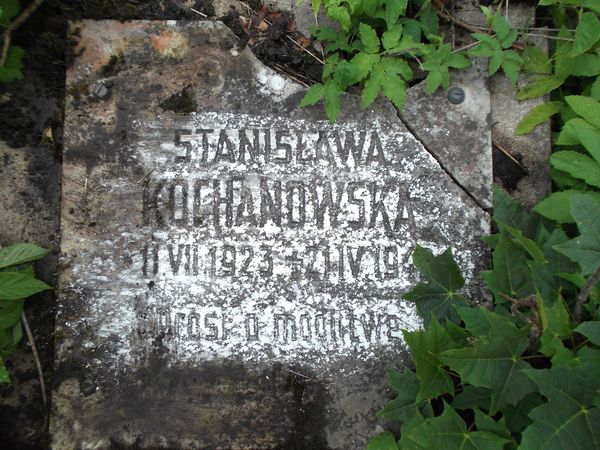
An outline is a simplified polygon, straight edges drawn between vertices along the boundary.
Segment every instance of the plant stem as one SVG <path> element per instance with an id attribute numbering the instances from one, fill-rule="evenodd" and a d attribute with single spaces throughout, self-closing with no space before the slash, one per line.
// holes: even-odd
<path id="1" fill-rule="evenodd" d="M 38 373 L 40 384 L 41 393 L 44 406 L 48 405 L 47 404 L 47 400 L 45 383 L 42 368 L 34 338 L 32 333 L 26 316 L 24 310 L 22 310 L 21 315 L 21 319 L 26 332 L 27 337 L 32 350 Z"/>
<path id="2" fill-rule="evenodd" d="M 589 297 L 591 290 L 598 281 L 600 281 L 600 266 L 587 280 L 584 286 L 577 297 L 577 301 L 573 315 L 573 325 L 575 326 L 581 323 L 583 314 L 583 308 Z"/>
<path id="3" fill-rule="evenodd" d="M 3 43 L 2 52 L 0 56 L 0 68 L 4 67 L 7 59 L 10 46 L 12 33 L 39 7 L 43 0 L 34 0 L 28 7 L 24 9 L 21 13 L 14 21 L 9 24 L 2 35 L 3 39 Z"/>

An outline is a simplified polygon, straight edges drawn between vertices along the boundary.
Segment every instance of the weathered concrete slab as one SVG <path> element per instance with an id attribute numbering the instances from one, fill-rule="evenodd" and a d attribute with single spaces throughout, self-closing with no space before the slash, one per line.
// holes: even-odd
<path id="1" fill-rule="evenodd" d="M 405 127 L 390 104 L 382 101 L 363 112 L 356 97 L 343 96 L 340 121 L 328 124 L 321 107 L 299 109 L 303 89 L 262 66 L 247 50 L 239 51 L 235 37 L 219 22 L 87 22 L 80 24 L 80 55 L 68 72 L 63 175 L 60 304 L 57 322 L 57 368 L 52 429 L 55 448 L 105 448 L 112 445 L 145 448 L 361 448 L 377 430 L 376 412 L 385 402 L 384 368 L 405 364 L 401 330 L 420 326 L 413 307 L 400 298 L 418 279 L 409 259 L 416 243 L 440 251 L 451 245 L 469 280 L 486 259 L 480 237 L 489 231 L 489 217 L 453 180 Z"/>
<path id="2" fill-rule="evenodd" d="M 447 172 L 484 208 L 490 208 L 492 204 L 491 182 L 493 175 L 492 158 L 490 93 L 487 86 L 487 76 L 478 63 L 470 68 L 453 72 L 451 91 L 439 89 L 431 95 L 425 95 L 425 81 L 409 89 L 402 117 L 411 130 L 437 159 Z M 463 97 L 450 100 L 452 90 L 456 90 Z"/>

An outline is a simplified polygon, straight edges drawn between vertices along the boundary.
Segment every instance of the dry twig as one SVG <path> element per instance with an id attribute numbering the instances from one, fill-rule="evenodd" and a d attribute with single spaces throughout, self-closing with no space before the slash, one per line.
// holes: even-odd
<path id="1" fill-rule="evenodd" d="M 6 63 L 11 42 L 12 33 L 39 7 L 43 0 L 34 0 L 28 7 L 23 10 L 19 16 L 7 26 L 2 35 L 3 39 L 3 43 L 2 52 L 0 56 L 0 67 L 4 67 Z"/>
<path id="2" fill-rule="evenodd" d="M 27 337 L 32 350 L 38 373 L 40 384 L 41 393 L 44 406 L 48 405 L 47 404 L 47 398 L 44 377 L 39 356 L 33 335 L 30 328 L 29 324 L 24 311 L 22 311 L 21 315 L 21 319 L 26 332 Z"/>

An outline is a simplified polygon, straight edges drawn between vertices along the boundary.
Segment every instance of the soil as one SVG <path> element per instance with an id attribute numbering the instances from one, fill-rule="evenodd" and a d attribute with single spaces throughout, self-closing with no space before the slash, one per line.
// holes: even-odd
<path id="1" fill-rule="evenodd" d="M 202 16 L 195 12 L 191 8 L 209 17 L 215 16 L 211 0 L 186 1 L 182 0 L 46 0 L 39 8 L 13 35 L 13 44 L 25 48 L 23 79 L 8 85 L 0 85 L 0 139 L 10 147 L 27 153 L 29 183 L 40 192 L 47 210 L 44 214 L 59 216 L 60 167 L 62 147 L 62 128 L 65 91 L 65 70 L 72 60 L 75 37 L 67 34 L 68 22 L 83 19 L 111 19 L 124 20 L 143 19 L 202 20 Z M 49 405 L 43 404 L 37 373 L 28 343 L 24 338 L 18 351 L 6 361 L 13 380 L 11 385 L 0 386 L 0 448 L 38 449 L 49 448 L 48 423 Z M 322 65 L 279 32 L 267 33 L 258 39 L 249 35 L 240 24 L 240 12 L 232 11 L 220 19 L 239 37 L 241 46 L 249 45 L 260 60 L 279 72 L 290 74 L 298 81 L 308 85 L 321 79 Z M 54 315 L 56 298 L 51 294 L 43 294 L 28 301 L 26 310 L 36 339 L 48 390 L 52 389 Z M 504 180 L 507 187 L 515 186 L 520 169 L 512 163 L 506 163 L 495 156 L 493 161 L 499 171 L 494 174 Z M 57 249 L 52 256 L 37 268 L 39 276 L 55 286 L 58 264 Z M 165 108 L 175 107 L 194 110 L 183 90 L 180 97 L 166 100 Z M 49 234 L 46 244 L 58 248 L 58 220 L 53 229 L 43 230 Z M 301 396 L 304 388 L 299 380 L 290 380 L 290 389 Z M 107 75 L 119 69 L 120 60 L 116 58 L 105 67 Z M 0 230 L 0 244 L 5 245 L 15 237 Z M 260 10 L 260 2 L 249 2 L 256 11 Z M 315 445 L 320 444 L 321 436 L 315 436 Z M 26 192 L 22 197 L 26 203 L 30 194 Z M 16 239 L 33 239 L 26 234 Z M 292 38 L 298 38 L 298 33 L 291 33 Z M 37 212 L 32 202 L 33 215 Z"/>

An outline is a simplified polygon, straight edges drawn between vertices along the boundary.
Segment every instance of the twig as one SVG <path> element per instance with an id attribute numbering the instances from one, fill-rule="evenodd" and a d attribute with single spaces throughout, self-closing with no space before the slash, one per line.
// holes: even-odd
<path id="1" fill-rule="evenodd" d="M 577 325 L 581 322 L 583 314 L 583 308 L 588 299 L 591 290 L 598 281 L 600 281 L 600 266 L 593 275 L 589 277 L 584 286 L 577 297 L 577 301 L 573 315 L 573 324 Z"/>
<path id="2" fill-rule="evenodd" d="M 455 53 L 469 49 L 480 44 L 480 41 L 477 41 L 459 48 L 452 51 L 452 53 Z"/>
<path id="3" fill-rule="evenodd" d="M 0 56 L 0 67 L 4 67 L 6 63 L 10 46 L 12 33 L 39 7 L 43 0 L 34 0 L 28 7 L 24 9 L 18 17 L 7 26 L 3 33 L 3 45 L 2 52 Z"/>
<path id="4" fill-rule="evenodd" d="M 190 10 L 203 17 L 205 18 L 209 17 L 207 15 L 193 8 L 190 8 Z"/>
<path id="5" fill-rule="evenodd" d="M 48 405 L 47 404 L 47 399 L 45 383 L 42 368 L 34 338 L 29 325 L 24 311 L 21 312 L 21 319 L 27 335 L 29 343 L 31 347 L 38 373 L 40 384 L 41 393 L 44 406 Z"/>
<path id="6" fill-rule="evenodd" d="M 496 147 L 517 165 L 525 172 L 527 173 L 528 171 L 517 159 L 513 157 L 509 151 L 506 148 L 494 141 L 492 141 L 492 145 Z"/>
<path id="7" fill-rule="evenodd" d="M 290 40 L 301 49 L 308 53 L 310 55 L 319 62 L 324 65 L 325 64 L 324 61 L 314 54 L 309 50 L 301 45 L 297 42 L 290 36 L 286 34 L 286 37 Z"/>

